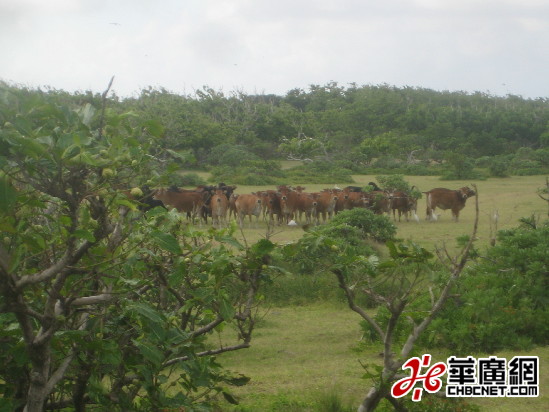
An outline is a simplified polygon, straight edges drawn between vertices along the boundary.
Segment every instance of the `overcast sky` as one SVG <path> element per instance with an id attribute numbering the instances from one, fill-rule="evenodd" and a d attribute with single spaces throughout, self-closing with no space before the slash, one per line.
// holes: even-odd
<path id="1" fill-rule="evenodd" d="M 549 0 L 18 0 L 0 0 L 0 80 L 31 87 L 46 86 L 71 91 L 103 91 L 114 74 L 113 90 L 120 96 L 136 95 L 147 86 L 162 87 L 177 93 L 191 94 L 205 85 L 229 93 L 235 91 L 283 95 L 293 88 L 307 89 L 310 84 L 324 85 L 333 80 L 342 86 L 387 84 L 444 90 L 473 92 L 478 91 L 501 96 L 512 94 L 530 98 L 549 98 Z"/>

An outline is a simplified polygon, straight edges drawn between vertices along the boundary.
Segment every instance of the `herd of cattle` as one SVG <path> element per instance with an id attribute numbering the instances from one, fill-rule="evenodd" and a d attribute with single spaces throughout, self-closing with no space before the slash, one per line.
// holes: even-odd
<path id="1" fill-rule="evenodd" d="M 395 221 L 397 213 L 399 222 L 403 215 L 407 221 L 412 217 L 417 221 L 417 199 L 410 192 L 383 190 L 370 181 L 368 191 L 354 185 L 343 188 L 325 189 L 319 192 L 309 193 L 305 192 L 305 187 L 278 186 L 276 190 L 259 191 L 249 194 L 234 194 L 236 186 L 220 183 L 216 186 L 199 186 L 192 190 L 175 187 L 154 189 L 146 187 L 141 188 L 142 195 L 133 198 L 141 203 L 141 210 L 159 206 L 176 209 L 192 220 L 201 219 L 206 223 L 210 216 L 213 226 L 225 226 L 228 218 L 235 216 L 241 228 L 247 215 L 251 223 L 254 215 L 257 222 L 261 216 L 270 223 L 293 224 L 297 221 L 303 224 L 318 224 L 327 220 L 340 211 L 356 208 L 367 208 L 378 214 L 392 214 Z M 458 221 L 459 213 L 465 206 L 467 198 L 475 195 L 474 191 L 467 187 L 456 190 L 436 188 L 426 192 L 427 220 L 437 220 L 436 207 L 444 210 L 451 209 L 454 220 Z"/>

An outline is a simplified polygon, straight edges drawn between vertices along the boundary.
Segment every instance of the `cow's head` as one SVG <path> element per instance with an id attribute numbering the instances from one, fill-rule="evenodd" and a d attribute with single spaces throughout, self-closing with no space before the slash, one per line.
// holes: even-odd
<path id="1" fill-rule="evenodd" d="M 462 197 L 464 200 L 468 198 L 476 195 L 475 191 L 466 186 L 467 187 L 463 187 L 458 191 L 460 192 Z"/>

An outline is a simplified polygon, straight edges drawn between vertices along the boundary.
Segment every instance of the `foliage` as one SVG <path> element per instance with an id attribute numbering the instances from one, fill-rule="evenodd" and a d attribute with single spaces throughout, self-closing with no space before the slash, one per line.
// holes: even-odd
<path id="1" fill-rule="evenodd" d="M 298 182 L 302 184 L 311 183 L 332 183 L 336 182 L 340 184 L 349 183 L 354 183 L 350 170 L 339 167 L 337 163 L 335 163 L 324 161 L 314 161 L 287 170 L 286 175 L 287 181 Z"/>
<path id="2" fill-rule="evenodd" d="M 274 161 L 244 161 L 237 167 L 221 166 L 212 168 L 210 180 L 213 183 L 222 182 L 230 182 L 231 184 L 252 185 L 272 185 L 277 184 L 284 180 L 285 174 L 278 162 Z"/>
<path id="3" fill-rule="evenodd" d="M 234 229 L 201 231 L 186 225 L 179 214 L 158 207 L 143 214 L 123 189 L 142 184 L 143 176 L 155 169 L 154 159 L 163 158 L 153 145 L 164 133 L 158 122 L 138 118 L 130 113 L 118 114 L 112 111 L 96 111 L 91 104 L 80 107 L 59 106 L 50 96 L 1 89 L 0 163 L 4 172 L 0 177 L 0 355 L 0 409 L 67 409 L 84 410 L 89 403 L 100 409 L 157 410 L 164 408 L 205 408 L 212 404 L 216 393 L 234 402 L 227 386 L 246 384 L 248 378 L 225 371 L 215 360 L 215 354 L 248 347 L 254 323 L 252 310 L 261 282 L 268 277 L 270 253 L 275 246 L 265 239 L 246 248 L 233 238 Z M 218 348 L 206 343 L 206 336 L 230 323 L 235 331 L 235 344 Z"/>
<path id="4" fill-rule="evenodd" d="M 210 154 L 210 164 L 215 165 L 233 167 L 239 167 L 244 163 L 260 161 L 258 156 L 251 152 L 244 146 L 238 145 L 222 144 L 212 148 Z"/>
<path id="5" fill-rule="evenodd" d="M 524 176 L 541 174 L 545 173 L 549 166 L 549 162 L 546 157 L 549 156 L 549 150 L 546 148 L 535 150 L 525 147 L 519 149 L 512 158 L 509 163 L 509 169 L 512 170 L 514 175 L 524 175 Z"/>
<path id="6" fill-rule="evenodd" d="M 384 242 L 395 239 L 396 233 L 396 227 L 386 216 L 373 214 L 373 212 L 367 209 L 359 208 L 355 208 L 355 209 L 343 211 L 337 214 L 332 220 L 330 225 L 336 227 L 341 225 L 359 229 L 361 237 L 365 239 L 372 239 L 379 242 Z"/>
<path id="7" fill-rule="evenodd" d="M 517 164 L 510 168 L 512 173 L 528 174 L 548 172 L 547 142 L 549 118 L 549 101 L 540 99 L 534 101 L 514 96 L 498 97 L 483 93 L 443 92 L 410 87 L 398 88 L 387 85 L 351 85 L 346 88 L 331 82 L 325 86 L 311 85 L 307 90 L 295 89 L 283 96 L 265 95 L 247 95 L 241 92 L 224 93 L 206 86 L 190 95 L 178 95 L 163 89 L 145 88 L 138 97 L 121 100 L 113 99 L 109 106 L 116 114 L 132 113 L 139 118 L 158 119 L 162 125 L 161 137 L 149 154 L 163 161 L 158 163 L 158 173 L 166 172 L 170 163 L 178 164 L 180 168 L 218 166 L 226 162 L 235 165 L 239 158 L 247 160 L 273 160 L 279 158 L 281 152 L 294 158 L 326 161 L 349 170 L 372 173 L 436 174 L 430 169 L 437 169 L 447 152 L 472 159 L 485 156 L 512 155 L 524 148 L 531 148 L 530 159 L 517 159 Z M 89 92 L 72 95 L 62 92 L 24 90 L 30 94 L 48 94 L 62 104 L 98 104 L 100 97 Z M 466 178 L 462 168 L 452 165 L 447 178 Z M 347 164 L 336 164 L 343 159 Z"/>
<path id="8" fill-rule="evenodd" d="M 489 172 L 492 177 L 509 177 L 509 166 L 508 159 L 503 157 L 499 156 L 497 157 L 493 157 L 490 161 L 488 167 Z"/>
<path id="9" fill-rule="evenodd" d="M 540 226 L 530 225 L 498 232 L 498 245 L 487 251 L 486 257 L 465 273 L 458 287 L 459 298 L 452 300 L 432 326 L 432 330 L 427 343 L 431 345 L 442 345 L 463 353 L 473 350 L 478 351 L 491 352 L 505 348 L 524 349 L 534 344 L 545 345 L 549 340 L 549 301 L 546 294 L 549 270 L 549 253 L 547 247 L 549 240 L 549 224 L 546 222 Z"/>
<path id="10" fill-rule="evenodd" d="M 448 152 L 446 156 L 447 167 L 445 173 L 441 176 L 441 180 L 452 180 L 475 179 L 477 180 L 486 178 L 483 175 L 474 169 L 474 164 L 473 159 L 459 153 Z"/>
<path id="11" fill-rule="evenodd" d="M 287 245 L 283 248 L 284 252 L 284 261 L 289 264 L 289 270 L 301 275 L 306 274 L 317 275 L 326 271 L 343 249 L 348 255 L 365 256 L 370 256 L 375 252 L 370 245 L 365 241 L 366 237 L 360 229 L 346 224 L 339 224 L 333 223 L 333 219 L 328 224 L 311 229 L 306 233 L 297 242 Z"/>
<path id="12" fill-rule="evenodd" d="M 188 186 L 195 187 L 201 185 L 206 185 L 207 183 L 205 179 L 195 173 L 187 173 L 183 174 L 173 173 L 168 176 L 168 186 L 178 186 L 176 187 Z"/>
<path id="13" fill-rule="evenodd" d="M 403 175 L 399 174 L 393 174 L 395 175 L 376 176 L 376 178 L 379 183 L 384 190 L 395 191 L 401 191 L 407 193 L 415 199 L 419 199 L 423 196 L 420 190 L 414 186 L 410 186 L 410 184 L 405 180 Z"/>

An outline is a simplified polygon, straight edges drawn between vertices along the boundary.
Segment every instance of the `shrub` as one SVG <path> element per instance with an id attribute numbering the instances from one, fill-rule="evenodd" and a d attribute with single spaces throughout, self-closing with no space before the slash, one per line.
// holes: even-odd
<path id="1" fill-rule="evenodd" d="M 427 176 L 436 175 L 440 173 L 437 167 L 430 166 L 423 164 L 407 164 L 402 167 L 400 172 L 406 175 L 419 176 Z"/>
<path id="2" fill-rule="evenodd" d="M 446 169 L 441 178 L 441 180 L 481 179 L 485 178 L 482 174 L 475 170 L 473 160 L 461 154 L 452 152 L 446 154 Z"/>
<path id="3" fill-rule="evenodd" d="M 418 199 L 422 197 L 421 191 L 419 189 L 415 188 L 405 181 L 403 175 L 399 174 L 390 175 L 376 176 L 377 180 L 383 188 L 387 190 L 402 191 L 409 194 L 413 197 Z"/>
<path id="4" fill-rule="evenodd" d="M 495 157 L 490 160 L 488 167 L 491 176 L 496 177 L 508 177 L 509 175 L 508 171 L 509 161 L 506 157 Z"/>
<path id="5" fill-rule="evenodd" d="M 188 173 L 183 175 L 177 174 L 173 174 L 169 175 L 168 182 L 170 186 L 174 185 L 179 187 L 180 186 L 196 186 L 203 185 L 207 184 L 206 180 L 201 177 L 195 173 Z"/>
<path id="6" fill-rule="evenodd" d="M 244 163 L 250 161 L 259 161 L 260 159 L 257 155 L 249 151 L 245 146 L 226 144 L 216 146 L 212 149 L 209 158 L 211 159 L 210 163 L 214 165 L 237 167 L 241 166 Z"/>
<path id="7" fill-rule="evenodd" d="M 287 177 L 290 180 L 294 182 L 307 183 L 355 183 L 351 175 L 352 171 L 351 170 L 339 167 L 335 163 L 324 161 L 314 161 L 293 168 L 286 171 Z"/>
<path id="8" fill-rule="evenodd" d="M 359 208 L 350 210 L 347 210 L 339 213 L 334 217 L 330 223 L 332 227 L 340 225 L 347 225 L 351 227 L 359 229 L 361 234 L 362 238 L 367 239 L 367 238 L 375 240 L 379 242 L 384 242 L 395 239 L 396 233 L 396 228 L 387 216 L 376 215 L 370 210 Z"/>
<path id="9" fill-rule="evenodd" d="M 222 166 L 212 168 L 210 182 L 227 181 L 235 184 L 248 185 L 274 185 L 286 179 L 286 173 L 281 168 L 280 163 L 275 161 L 252 161 L 248 160 L 241 163 L 239 167 Z"/>
<path id="10" fill-rule="evenodd" d="M 448 302 L 438 319 L 433 322 L 426 344 L 444 346 L 461 351 L 481 351 L 490 352 L 506 348 L 525 349 L 534 344 L 546 345 L 549 341 L 549 300 L 546 292 L 549 269 L 549 222 L 539 227 L 527 226 L 505 231 L 500 231 L 498 235 L 499 243 L 488 251 L 487 258 L 480 261 L 464 275 L 457 289 L 458 298 Z"/>

